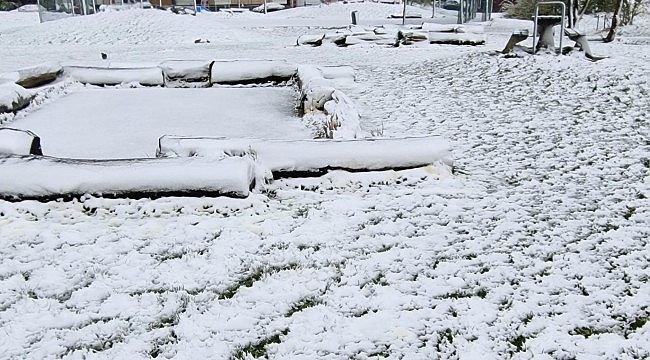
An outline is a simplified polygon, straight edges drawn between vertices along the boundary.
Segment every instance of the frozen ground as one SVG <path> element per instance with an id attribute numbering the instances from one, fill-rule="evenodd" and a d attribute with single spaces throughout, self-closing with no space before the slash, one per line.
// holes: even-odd
<path id="1" fill-rule="evenodd" d="M 58 90 L 71 92 L 56 99 L 50 99 L 49 103 L 13 122 L 12 126 L 31 130 L 40 136 L 44 153 L 51 156 L 79 158 L 126 158 L 155 156 L 159 136 L 167 134 L 186 136 L 223 136 L 239 138 L 301 139 L 310 138 L 310 132 L 302 123 L 296 113 L 297 93 L 292 87 L 236 88 L 222 88 L 194 89 L 142 88 L 132 89 L 88 89 Z"/>
<path id="2" fill-rule="evenodd" d="M 454 175 L 434 172 L 435 168 L 364 174 L 335 172 L 321 178 L 277 181 L 243 200 L 216 198 L 169 198 L 154 200 L 110 200 L 86 198 L 73 202 L 0 202 L 0 358 L 226 358 L 266 357 L 276 359 L 435 359 L 439 358 L 642 359 L 650 357 L 650 245 L 650 189 L 649 78 L 648 17 L 623 32 L 619 42 L 593 45 L 594 51 L 612 57 L 594 64 L 577 54 L 560 58 L 552 55 L 506 59 L 485 54 L 504 45 L 509 31 L 523 24 L 499 19 L 489 26 L 487 47 L 432 46 L 387 48 L 373 46 L 308 48 L 293 46 L 297 36 L 348 22 L 350 9 L 359 9 L 361 18 L 379 22 L 396 7 L 376 4 L 334 4 L 329 7 L 289 10 L 272 14 L 178 16 L 155 12 L 121 12 L 4 30 L 0 36 L 0 72 L 46 60 L 93 60 L 103 48 L 116 60 L 153 60 L 168 58 L 267 58 L 319 64 L 350 64 L 357 72 L 357 83 L 344 89 L 360 109 L 364 126 L 390 136 L 442 134 L 452 142 L 457 164 Z M 193 44 L 198 37 L 211 39 L 210 44 Z"/>

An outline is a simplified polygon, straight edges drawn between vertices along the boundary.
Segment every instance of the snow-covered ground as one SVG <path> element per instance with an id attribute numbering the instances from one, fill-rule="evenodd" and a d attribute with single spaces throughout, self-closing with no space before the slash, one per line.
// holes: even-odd
<path id="1" fill-rule="evenodd" d="M 280 88 L 225 88 L 191 89 L 144 88 L 132 89 L 77 89 L 10 124 L 15 127 L 30 129 L 41 137 L 41 144 L 48 156 L 95 159 L 154 157 L 159 137 L 168 134 L 188 136 L 215 136 L 268 138 L 273 139 L 301 139 L 310 138 L 311 134 L 296 114 L 297 95 L 290 87 Z"/>
<path id="2" fill-rule="evenodd" d="M 336 4 L 267 13 L 175 15 L 155 10 L 121 11 L 36 24 L 32 13 L 0 13 L 0 73 L 48 61 L 83 62 L 100 60 L 100 51 L 115 61 L 159 62 L 172 59 L 270 59 L 320 65 L 350 65 L 356 70 L 356 81 L 343 89 L 359 109 L 363 127 L 387 137 L 441 134 L 451 142 L 456 164 L 452 175 L 431 167 L 396 172 L 350 173 L 336 171 L 319 178 L 278 180 L 253 192 L 247 199 L 210 198 L 110 199 L 86 197 L 72 202 L 0 202 L 0 358 L 168 358 L 379 359 L 494 359 L 644 359 L 650 357 L 650 177 L 650 58 L 648 17 L 639 18 L 635 26 L 623 29 L 618 41 L 608 44 L 593 43 L 593 52 L 611 57 L 593 64 L 578 53 L 567 56 L 544 55 L 507 59 L 486 53 L 503 47 L 511 31 L 531 23 L 499 19 L 487 24 L 488 45 L 477 47 L 430 45 L 394 48 L 371 45 L 299 47 L 294 42 L 302 34 L 321 34 L 349 23 L 350 11 L 357 10 L 363 24 L 399 23 L 385 17 L 400 10 L 400 5 L 366 3 Z M 5 116 L 5 126 L 21 119 Z M 431 10 L 412 8 L 427 17 Z"/>

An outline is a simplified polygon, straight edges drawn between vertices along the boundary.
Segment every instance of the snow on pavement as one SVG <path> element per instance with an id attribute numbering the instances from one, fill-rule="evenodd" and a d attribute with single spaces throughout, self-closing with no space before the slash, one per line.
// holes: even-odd
<path id="1" fill-rule="evenodd" d="M 650 291 L 649 116 L 648 49 L 623 41 L 596 47 L 612 58 L 591 64 L 578 53 L 567 57 L 542 56 L 505 59 L 484 53 L 504 44 L 507 34 L 488 35 L 489 46 L 472 48 L 441 46 L 402 48 L 362 47 L 286 47 L 300 34 L 283 27 L 262 42 L 246 43 L 234 51 L 226 41 L 213 45 L 241 58 L 282 58 L 301 63 L 348 64 L 356 69 L 356 83 L 344 89 L 360 110 L 362 125 L 390 137 L 440 134 L 451 141 L 456 164 L 452 175 L 433 167 L 396 172 L 348 173 L 337 171 L 320 178 L 279 180 L 241 200 L 218 198 L 178 198 L 115 200 L 88 197 L 70 202 L 0 202 L 0 358 L 136 358 L 167 357 L 308 359 L 565 358 L 643 359 L 650 357 Z M 0 69 L 15 70 L 17 61 L 41 52 L 21 45 L 21 36 L 9 43 L 24 52 L 0 63 Z M 255 39 L 259 32 L 230 19 L 225 33 Z M 59 44 L 58 57 L 84 57 L 85 51 Z M 54 46 L 43 50 L 45 58 L 58 55 Z M 119 50 L 127 41 L 107 45 Z M 188 52 L 198 58 L 208 52 Z M 138 59 L 138 53 L 122 60 Z"/>

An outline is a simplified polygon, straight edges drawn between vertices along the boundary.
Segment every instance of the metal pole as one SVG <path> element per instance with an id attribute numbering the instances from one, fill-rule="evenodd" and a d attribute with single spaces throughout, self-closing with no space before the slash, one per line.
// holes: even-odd
<path id="1" fill-rule="evenodd" d="M 435 0 L 431 0 L 432 8 L 432 14 L 431 18 L 434 18 L 435 16 Z"/>
<path id="2" fill-rule="evenodd" d="M 198 13 L 197 8 L 197 2 L 198 1 L 194 0 L 194 16 L 196 16 L 197 11 Z"/>
<path id="3" fill-rule="evenodd" d="M 39 23 L 43 23 L 42 11 L 43 7 L 40 4 L 40 0 L 37 0 L 38 11 L 39 15 Z"/>
<path id="4" fill-rule="evenodd" d="M 267 14 L 267 0 L 264 0 L 264 14 Z"/>
<path id="5" fill-rule="evenodd" d="M 536 52 L 536 43 L 537 27 L 538 21 L 539 7 L 537 4 L 535 8 L 534 19 L 534 24 L 532 41 L 533 45 L 533 54 L 537 53 Z"/>
<path id="6" fill-rule="evenodd" d="M 402 25 L 405 25 L 406 13 L 406 0 L 402 0 L 403 2 L 403 8 Z"/>

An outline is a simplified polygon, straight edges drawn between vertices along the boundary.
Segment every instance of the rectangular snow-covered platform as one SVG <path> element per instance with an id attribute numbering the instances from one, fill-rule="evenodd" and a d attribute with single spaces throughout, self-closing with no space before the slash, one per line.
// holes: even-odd
<path id="1" fill-rule="evenodd" d="M 12 123 L 12 127 L 29 130 L 40 136 L 43 153 L 49 156 L 72 158 L 114 159 L 123 158 L 154 157 L 158 138 L 164 134 L 201 135 L 237 137 L 256 137 L 274 139 L 303 139 L 312 137 L 310 130 L 304 125 L 296 111 L 298 102 L 296 89 L 289 87 L 228 88 L 190 88 L 80 89 L 66 95 Z"/>
<path id="2" fill-rule="evenodd" d="M 129 197 L 133 198 L 171 196 L 219 196 L 246 197 L 254 184 L 254 164 L 247 158 L 232 158 L 220 160 L 205 158 L 179 159 L 155 159 L 93 160 L 65 159 L 36 156 L 0 156 L 0 198 L 7 200 L 24 200 L 29 199 L 50 200 L 80 196 L 87 194 L 109 197 Z"/>
<path id="3" fill-rule="evenodd" d="M 424 166 L 439 162 L 451 165 L 450 145 L 443 137 L 435 136 L 388 139 L 329 140 L 293 140 L 289 141 L 273 140 L 241 139 L 209 138 L 203 137 L 191 138 L 175 136 L 165 136 L 160 139 L 159 144 L 158 157 L 181 157 L 202 156 L 219 158 L 224 157 L 250 155 L 256 159 L 258 164 L 270 170 L 275 177 L 298 176 L 309 174 L 319 174 L 332 169 L 339 169 L 353 171 L 364 171 L 411 168 Z"/>

